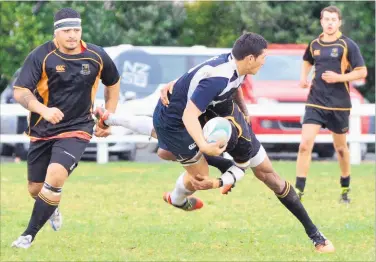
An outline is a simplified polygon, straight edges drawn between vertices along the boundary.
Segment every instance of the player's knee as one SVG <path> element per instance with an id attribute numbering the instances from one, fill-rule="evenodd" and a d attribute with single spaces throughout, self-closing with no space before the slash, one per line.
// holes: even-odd
<path id="1" fill-rule="evenodd" d="M 68 176 L 68 172 L 65 167 L 60 164 L 56 163 L 52 163 L 48 166 L 46 180 L 51 186 L 61 187 L 64 183 Z"/>
<path id="2" fill-rule="evenodd" d="M 344 155 L 348 152 L 348 148 L 347 145 L 343 145 L 339 146 L 335 146 L 335 149 L 340 158 L 344 157 Z"/>
<path id="3" fill-rule="evenodd" d="M 299 153 L 307 153 L 312 151 L 313 147 L 313 143 L 311 141 L 307 140 L 304 140 L 300 143 L 299 148 Z"/>
<path id="4" fill-rule="evenodd" d="M 158 157 L 164 160 L 171 161 L 176 161 L 176 157 L 170 152 L 166 150 L 159 148 L 157 152 Z"/>
<path id="5" fill-rule="evenodd" d="M 43 183 L 39 183 L 28 181 L 28 191 L 31 196 L 31 197 L 36 198 L 41 190 L 43 186 Z"/>

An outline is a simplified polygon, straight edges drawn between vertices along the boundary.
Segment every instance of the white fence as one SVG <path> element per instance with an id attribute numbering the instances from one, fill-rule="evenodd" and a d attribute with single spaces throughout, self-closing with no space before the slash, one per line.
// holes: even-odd
<path id="1" fill-rule="evenodd" d="M 361 116 L 375 116 L 375 104 L 359 104 L 353 102 L 353 108 L 351 112 L 349 132 L 347 138 L 350 145 L 350 155 L 352 164 L 361 164 L 361 143 L 375 143 L 375 134 L 361 134 Z M 248 105 L 248 110 L 251 116 L 303 116 L 305 105 L 293 103 L 291 104 L 277 104 L 256 104 Z M 126 136 L 110 136 L 106 138 L 99 138 L 95 137 L 90 141 L 97 144 L 97 163 L 108 163 L 108 143 L 128 142 L 133 143 L 156 143 L 157 141 L 141 135 L 128 135 Z M 299 143 L 301 138 L 300 134 L 285 134 L 281 135 L 271 134 L 256 135 L 261 143 Z M 26 116 L 29 112 L 17 104 L 0 104 L 0 110 L 1 116 Z M 24 135 L 16 135 L 0 134 L 0 143 L 14 143 L 18 142 L 23 143 L 30 141 L 28 137 Z M 332 143 L 332 136 L 328 134 L 321 134 L 316 137 L 315 143 Z"/>

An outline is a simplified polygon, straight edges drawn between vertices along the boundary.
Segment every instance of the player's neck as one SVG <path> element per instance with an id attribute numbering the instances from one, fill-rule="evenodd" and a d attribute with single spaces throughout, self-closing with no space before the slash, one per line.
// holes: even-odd
<path id="1" fill-rule="evenodd" d="M 241 61 L 235 60 L 235 64 L 237 68 L 237 73 L 238 71 L 239 76 L 245 75 L 246 73 L 244 69 L 243 71 L 243 65 L 242 67 Z"/>
<path id="2" fill-rule="evenodd" d="M 64 54 L 71 55 L 75 55 L 79 54 L 83 52 L 82 50 L 83 48 L 81 40 L 80 43 L 75 49 L 68 49 L 66 48 L 58 42 L 56 38 L 53 40 L 55 45 L 60 52 Z"/>
<path id="3" fill-rule="evenodd" d="M 78 46 L 78 47 L 72 50 L 64 48 L 65 47 L 59 47 L 59 51 L 62 53 L 69 55 L 76 55 L 81 53 L 81 45 Z"/>
<path id="4" fill-rule="evenodd" d="M 323 33 L 320 38 L 323 42 L 332 42 L 336 41 L 339 37 L 339 33 L 340 34 L 338 30 L 336 33 L 330 34 Z"/>

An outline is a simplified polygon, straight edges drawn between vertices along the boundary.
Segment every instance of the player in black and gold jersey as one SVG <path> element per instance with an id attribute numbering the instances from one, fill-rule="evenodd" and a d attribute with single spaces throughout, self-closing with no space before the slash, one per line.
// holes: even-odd
<path id="1" fill-rule="evenodd" d="M 332 131 L 334 147 L 337 153 L 341 172 L 340 184 L 342 188 L 341 201 L 347 203 L 351 200 L 348 197 L 350 178 L 350 169 L 349 152 L 346 139 L 346 133 L 349 127 L 349 118 L 351 107 L 351 103 L 349 91 L 349 81 L 361 79 L 366 77 L 367 71 L 361 54 L 359 48 L 355 42 L 342 34 L 339 30 L 341 23 L 341 12 L 337 7 L 333 6 L 325 7 L 321 12 L 321 24 L 324 32 L 317 38 L 312 41 L 307 48 L 303 58 L 304 62 L 302 68 L 300 85 L 304 88 L 310 87 L 307 77 L 313 65 L 314 67 L 314 74 L 307 103 L 303 122 L 302 135 L 297 162 L 297 170 L 296 187 L 299 192 L 300 198 L 302 198 L 311 158 L 311 154 L 315 138 L 321 127 L 327 128 Z"/>
<path id="2" fill-rule="evenodd" d="M 61 227 L 61 215 L 57 209 L 61 198 L 62 187 L 65 181 L 77 165 L 93 133 L 94 121 L 92 117 L 92 108 L 100 79 L 105 86 L 106 109 L 114 113 L 117 106 L 119 95 L 119 75 L 114 63 L 101 47 L 81 41 L 82 30 L 80 14 L 73 9 L 65 8 L 56 13 L 54 19 L 54 39 L 38 47 L 29 54 L 25 61 L 19 76 L 14 86 L 14 97 L 21 105 L 30 111 L 29 126 L 26 132 L 30 137 L 31 141 L 28 156 L 28 189 L 35 202 L 31 217 L 27 228 L 17 240 L 13 242 L 12 246 L 20 248 L 29 248 L 36 235 L 49 218 L 54 231 Z M 108 133 L 104 130 L 96 129 L 96 136 L 104 136 Z"/>

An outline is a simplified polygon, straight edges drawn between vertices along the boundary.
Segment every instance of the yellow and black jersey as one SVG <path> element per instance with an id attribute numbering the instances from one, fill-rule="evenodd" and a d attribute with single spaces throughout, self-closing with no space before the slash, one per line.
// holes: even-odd
<path id="1" fill-rule="evenodd" d="M 94 123 L 91 113 L 97 90 L 100 79 L 107 86 L 111 86 L 115 84 L 119 81 L 119 74 L 115 65 L 104 49 L 98 46 L 81 41 L 81 53 L 74 55 L 68 55 L 59 51 L 58 43 L 54 40 L 46 43 L 33 50 L 26 59 L 22 68 L 19 76 L 14 84 L 14 88 L 26 88 L 33 92 L 39 101 L 48 107 L 55 107 L 61 110 L 64 115 L 62 121 L 55 125 L 48 122 L 42 118 L 39 114 L 31 113 L 27 133 L 33 140 L 44 139 L 49 139 L 59 137 L 78 137 L 90 139 L 93 131 Z"/>
<path id="2" fill-rule="evenodd" d="M 321 39 L 322 35 L 321 35 L 310 43 L 305 52 L 303 59 L 313 65 L 314 65 L 315 70 L 312 82 L 312 86 L 308 97 L 307 106 L 311 106 L 331 110 L 351 110 L 351 102 L 349 92 L 349 86 L 347 82 L 336 83 L 330 84 L 325 82 L 322 78 L 322 74 L 326 71 L 332 71 L 341 74 L 343 74 L 365 67 L 365 64 L 359 48 L 355 42 L 341 33 L 338 33 L 338 37 L 336 41 L 330 42 L 323 42 Z"/>

